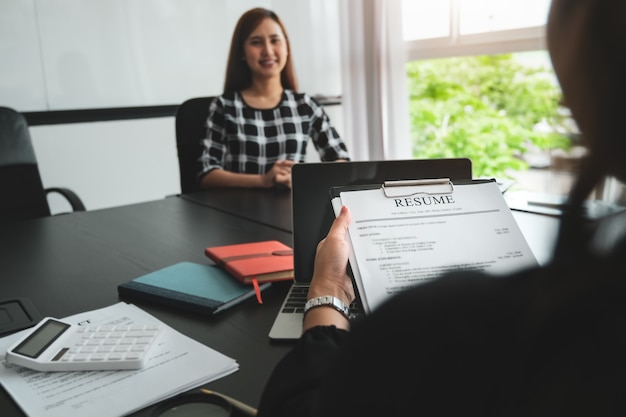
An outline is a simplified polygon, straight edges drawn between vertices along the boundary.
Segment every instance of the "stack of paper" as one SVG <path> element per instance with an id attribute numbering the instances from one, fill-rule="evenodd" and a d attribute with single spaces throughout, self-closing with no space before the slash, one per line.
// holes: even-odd
<path id="1" fill-rule="evenodd" d="M 84 416 L 97 417 L 126 415 L 167 398 L 186 391 L 235 372 L 239 367 L 235 360 L 185 336 L 161 322 L 165 333 L 146 366 L 138 371 L 39 372 L 3 362 L 0 368 L 0 382 L 28 417 L 61 417 Z M 131 304 L 119 303 L 112 306 L 68 317 L 64 320 L 76 323 L 88 321 L 93 324 L 110 324 L 157 321 L 155 317 Z M 0 352 L 4 353 L 26 330 L 0 339 Z"/>

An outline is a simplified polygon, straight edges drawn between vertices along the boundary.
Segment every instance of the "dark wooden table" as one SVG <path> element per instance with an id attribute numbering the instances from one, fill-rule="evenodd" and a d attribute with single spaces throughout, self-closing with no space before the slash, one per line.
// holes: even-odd
<path id="1" fill-rule="evenodd" d="M 287 232 L 292 232 L 292 202 L 290 190 L 264 189 L 214 189 L 181 195 L 180 197 L 188 201 L 216 209 L 238 217 L 274 227 Z"/>
<path id="2" fill-rule="evenodd" d="M 157 201 L 94 211 L 80 212 L 6 225 L 0 234 L 0 299 L 24 297 L 30 299 L 43 316 L 62 317 L 111 305 L 118 302 L 117 285 L 144 274 L 181 261 L 209 263 L 203 251 L 206 246 L 272 239 L 291 244 L 290 233 L 176 197 Z M 252 298 L 214 317 L 208 317 L 150 304 L 134 303 L 182 333 L 237 360 L 240 365 L 240 371 L 206 385 L 210 389 L 230 395 L 256 408 L 264 385 L 277 361 L 287 352 L 290 345 L 270 343 L 268 333 L 287 288 L 287 283 L 277 284 L 263 292 L 264 304 L 260 305 Z M 24 415 L 3 388 L 0 392 L 0 408 L 3 417 Z"/>
<path id="3" fill-rule="evenodd" d="M 207 192 L 108 209 L 60 215 L 3 226 L 0 236 L 0 299 L 29 298 L 43 316 L 62 317 L 111 305 L 118 302 L 117 285 L 152 271 L 182 261 L 209 262 L 204 254 L 204 247 L 272 239 L 291 245 L 291 193 L 273 194 L 256 190 L 223 191 L 213 194 Z M 240 371 L 206 385 L 210 389 L 229 395 L 256 408 L 266 381 L 277 362 L 287 353 L 291 345 L 269 342 L 268 333 L 290 283 L 275 283 L 263 293 L 264 304 L 260 305 L 252 298 L 214 317 L 207 317 L 170 308 L 140 303 L 136 304 L 177 330 L 237 360 L 240 365 Z M 515 217 L 540 263 L 547 262 L 558 223 L 558 218 L 514 211 Z M 24 416 L 22 412 L 3 388 L 0 392 L 0 408 L 3 417 Z M 144 410 L 134 415 L 147 416 L 148 412 Z"/>

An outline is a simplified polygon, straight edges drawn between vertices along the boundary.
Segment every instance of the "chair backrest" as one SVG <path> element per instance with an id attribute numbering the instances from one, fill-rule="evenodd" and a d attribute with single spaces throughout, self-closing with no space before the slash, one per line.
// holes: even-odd
<path id="1" fill-rule="evenodd" d="M 209 107 L 214 97 L 198 97 L 189 99 L 182 103 L 177 110 L 175 124 L 180 177 L 181 191 L 183 194 L 201 190 L 200 189 L 197 176 L 202 167 L 199 159 L 202 152 L 202 145 L 201 141 L 206 137 L 206 125 Z"/>
<path id="2" fill-rule="evenodd" d="M 26 119 L 22 114 L 10 108 L 0 106 L 0 223 L 50 216 L 51 214 L 39 170 Z"/>

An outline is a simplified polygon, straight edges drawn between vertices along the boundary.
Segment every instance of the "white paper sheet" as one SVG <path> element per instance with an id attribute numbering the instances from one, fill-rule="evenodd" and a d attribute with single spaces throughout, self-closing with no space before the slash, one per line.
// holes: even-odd
<path id="1" fill-rule="evenodd" d="M 441 193 L 441 187 L 434 188 L 434 193 L 416 193 L 411 188 L 408 194 L 402 195 L 400 190 L 394 190 L 395 196 L 388 197 L 382 188 L 342 192 L 332 202 L 336 215 L 342 205 L 346 205 L 352 212 L 352 221 L 349 227 L 349 238 L 351 246 L 350 262 L 366 314 L 370 312 L 392 295 L 413 286 L 430 280 L 450 270 L 463 268 L 483 271 L 494 274 L 507 273 L 526 267 L 539 265 L 495 182 L 454 185 L 453 193 Z"/>
<path id="2" fill-rule="evenodd" d="M 169 397 L 199 386 L 237 371 L 239 367 L 236 361 L 176 331 L 146 312 L 133 305 L 121 302 L 108 307 L 64 318 L 74 324 L 86 321 L 96 324 L 129 323 L 151 321 L 160 322 L 164 329 L 164 334 L 147 365 L 140 370 L 124 371 L 52 372 L 37 372 L 2 361 L 0 368 L 0 382 L 26 414 L 31 417 L 100 417 L 123 416 Z M 0 339 L 0 351 L 4 355 L 8 347 L 27 330 Z"/>

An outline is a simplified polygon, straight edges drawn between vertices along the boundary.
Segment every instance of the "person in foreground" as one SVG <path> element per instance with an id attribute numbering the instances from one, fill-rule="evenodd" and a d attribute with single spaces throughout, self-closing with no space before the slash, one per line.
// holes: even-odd
<path id="1" fill-rule="evenodd" d="M 204 148 L 200 161 L 203 166 L 198 178 L 202 188 L 225 187 L 269 188 L 275 186 L 291 188 L 291 167 L 296 163 L 305 161 L 307 144 L 310 138 L 323 161 L 349 160 L 346 146 L 331 123 L 323 108 L 310 96 L 299 92 L 287 32 L 282 22 L 274 12 L 263 8 L 254 8 L 243 14 L 236 25 L 232 38 L 228 60 L 224 92 L 212 102 L 209 109 L 207 137 L 203 142 Z"/>
<path id="2" fill-rule="evenodd" d="M 310 309 L 304 319 L 303 334 L 295 347 L 277 365 L 266 386 L 259 405 L 258 416 L 407 416 L 411 415 L 550 416 L 601 416 L 626 415 L 626 233 L 626 214 L 622 212 L 595 224 L 582 218 L 582 203 L 606 175 L 626 182 L 626 141 L 620 109 L 626 94 L 626 3 L 622 0 L 553 0 L 548 21 L 548 49 L 566 101 L 584 136 L 588 152 L 569 198 L 569 208 L 563 215 L 552 260 L 547 265 L 498 278 L 477 272 L 459 271 L 398 294 L 367 317 L 353 323 L 352 328 L 341 312 L 327 306 Z M 309 298 L 330 294 L 349 304 L 355 296 L 346 268 L 349 253 L 344 239 L 351 216 L 345 206 L 324 240 L 319 243 Z"/>

